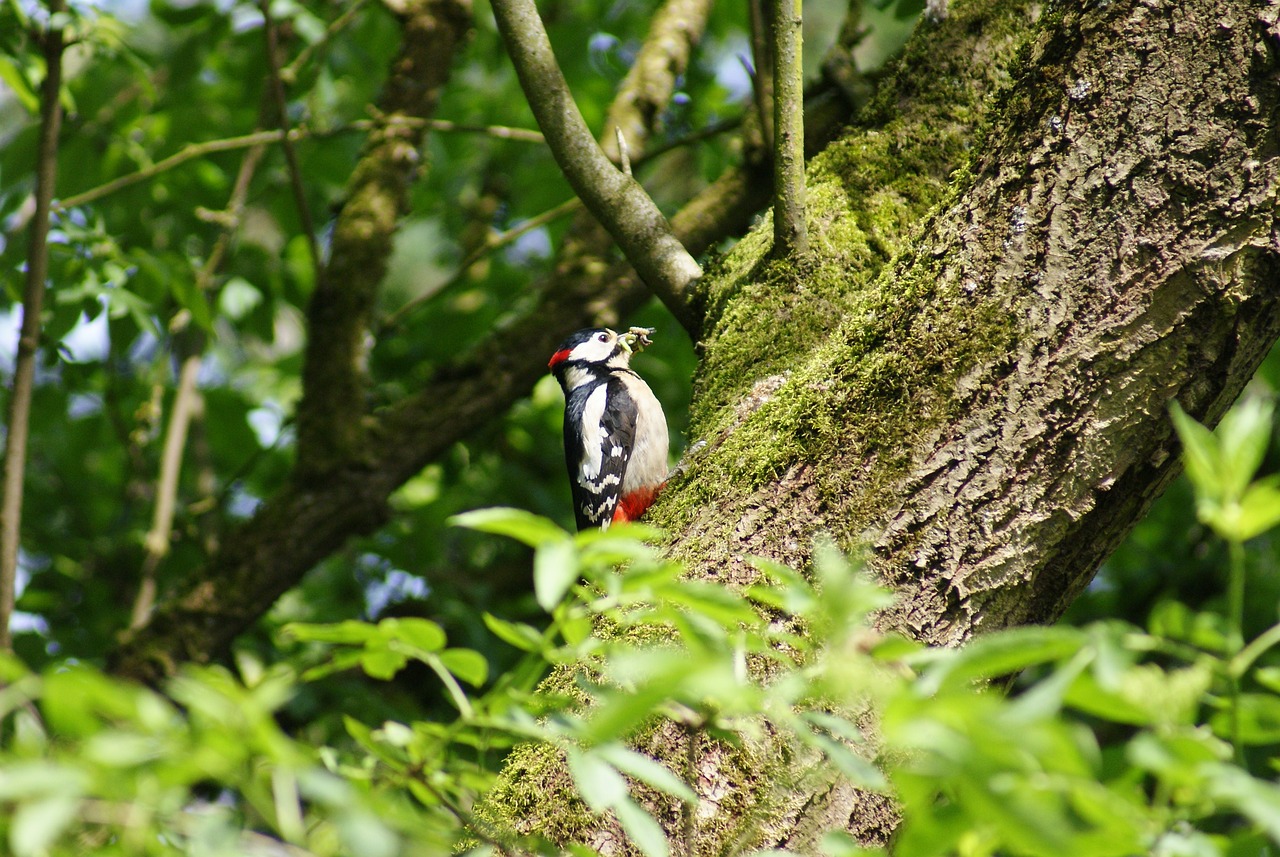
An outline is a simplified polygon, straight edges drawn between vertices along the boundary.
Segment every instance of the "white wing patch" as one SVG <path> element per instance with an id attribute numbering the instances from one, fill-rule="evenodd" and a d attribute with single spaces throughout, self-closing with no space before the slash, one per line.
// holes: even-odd
<path id="1" fill-rule="evenodd" d="M 584 405 L 582 418 L 584 453 L 584 457 L 579 467 L 578 480 L 580 484 L 590 487 L 601 471 L 603 447 L 606 438 L 603 423 L 603 416 L 607 400 L 605 384 L 600 384 L 588 397 Z"/>

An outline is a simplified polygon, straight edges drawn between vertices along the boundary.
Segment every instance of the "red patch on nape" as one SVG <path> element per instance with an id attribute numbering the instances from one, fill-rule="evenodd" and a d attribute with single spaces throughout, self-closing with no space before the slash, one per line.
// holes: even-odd
<path id="1" fill-rule="evenodd" d="M 548 368 L 553 368 L 558 364 L 562 362 L 568 358 L 571 352 L 571 349 L 562 349 L 553 354 L 548 363 Z"/>
<path id="2" fill-rule="evenodd" d="M 613 523 L 634 521 L 640 518 L 649 507 L 653 504 L 665 483 L 638 489 L 620 498 L 619 504 L 612 518 Z"/>

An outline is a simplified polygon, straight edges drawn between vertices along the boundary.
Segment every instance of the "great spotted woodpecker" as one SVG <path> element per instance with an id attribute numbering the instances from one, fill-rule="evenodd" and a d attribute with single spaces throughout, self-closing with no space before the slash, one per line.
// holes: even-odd
<path id="1" fill-rule="evenodd" d="M 634 347 L 648 345 L 650 329 L 632 328 L 622 335 L 606 328 L 582 329 L 569 336 L 552 355 L 548 365 L 564 391 L 566 399 L 563 438 L 578 530 L 596 527 L 606 530 L 611 523 L 635 520 L 652 504 L 667 477 L 668 431 L 663 408 L 647 384 L 629 366 Z"/>

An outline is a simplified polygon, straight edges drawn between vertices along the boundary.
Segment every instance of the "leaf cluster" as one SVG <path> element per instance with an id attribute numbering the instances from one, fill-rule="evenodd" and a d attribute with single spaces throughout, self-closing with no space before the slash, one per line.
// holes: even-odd
<path id="1" fill-rule="evenodd" d="M 515 666 L 493 675 L 477 651 L 449 646 L 441 626 L 424 618 L 291 624 L 281 632 L 292 655 L 270 670 L 242 657 L 238 677 L 223 669 L 189 669 L 160 696 L 72 664 L 37 675 L 6 659 L 0 799 L 11 811 L 1 826 L 15 855 L 74 853 L 89 841 L 103 853 L 248 853 L 282 840 L 302 853 L 410 854 L 455 849 L 592 854 L 583 839 L 547 840 L 485 806 L 486 794 L 518 787 L 497 774 L 512 747 L 561 760 L 581 815 L 578 830 L 615 822 L 637 854 L 664 857 L 672 851 L 669 812 L 697 813 L 700 781 L 685 759 L 642 752 L 642 736 L 671 723 L 691 741 L 749 754 L 765 733 L 790 743 L 801 770 L 775 769 L 773 788 L 815 772 L 893 796 L 903 819 L 891 850 L 895 855 L 1159 855 L 1262 854 L 1280 844 L 1280 788 L 1253 767 L 1274 765 L 1280 740 L 1279 624 L 1241 648 L 1233 643 L 1229 616 L 1165 608 L 1143 629 L 1120 621 L 993 632 L 957 650 L 931 648 L 871 631 L 870 618 L 891 599 L 836 550 L 819 544 L 811 575 L 758 560 L 759 582 L 740 592 L 690 579 L 649 544 L 659 534 L 633 524 L 570 536 L 548 520 L 517 510 L 492 508 L 457 517 L 459 526 L 515 539 L 535 550 L 535 591 L 551 617 L 543 628 L 486 614 L 487 631 L 519 654 Z M 417 665 L 436 675 L 453 709 L 436 719 L 363 721 L 357 705 L 342 713 L 347 739 L 315 748 L 288 736 L 277 721 L 289 700 L 334 673 L 357 671 L 382 682 Z M 1214 435 L 1178 418 L 1191 457 L 1230 440 L 1265 447 L 1258 405 L 1246 401 Z M 1200 470 L 1201 490 L 1249 492 L 1252 475 L 1217 466 Z M 820 840 L 829 855 L 882 853 L 831 829 Z M 734 854 L 752 849 L 740 835 Z"/>

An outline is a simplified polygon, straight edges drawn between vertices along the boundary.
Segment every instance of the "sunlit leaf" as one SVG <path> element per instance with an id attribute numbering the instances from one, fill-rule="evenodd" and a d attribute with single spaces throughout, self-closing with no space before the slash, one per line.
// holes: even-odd
<path id="1" fill-rule="evenodd" d="M 440 651 L 446 643 L 445 633 L 435 622 L 416 617 L 382 619 L 376 627 L 380 637 L 385 640 L 395 639 L 422 650 L 430 652 Z"/>
<path id="2" fill-rule="evenodd" d="M 1275 403 L 1259 395 L 1247 395 L 1224 415 L 1215 433 L 1219 441 L 1219 451 L 1222 469 L 1220 474 L 1226 498 L 1241 497 L 1263 459 L 1270 439 Z"/>
<path id="3" fill-rule="evenodd" d="M 1059 660 L 1074 654 L 1085 642 L 1079 631 L 1065 627 L 1026 627 L 978 637 L 961 649 L 947 653 L 940 661 L 929 668 L 920 683 L 921 692 L 930 693 L 945 683 L 953 684 L 992 679 L 1016 673 L 1030 666 Z"/>
<path id="4" fill-rule="evenodd" d="M 652 816 L 629 798 L 625 798 L 611 808 L 623 828 L 646 857 L 666 857 L 669 853 L 669 844 L 660 826 Z"/>
<path id="5" fill-rule="evenodd" d="M 442 651 L 439 655 L 440 660 L 449 671 L 458 678 L 475 687 L 481 687 L 488 679 L 488 663 L 484 656 L 474 650 L 453 648 Z"/>
<path id="6" fill-rule="evenodd" d="M 51 794 L 41 799 L 20 804 L 14 812 L 9 833 L 9 841 L 14 857 L 36 857 L 45 853 L 48 846 L 58 838 L 79 813 L 80 800 L 75 794 Z"/>
<path id="7" fill-rule="evenodd" d="M 696 802 L 697 796 L 687 784 L 668 769 L 648 756 L 630 749 L 621 744 L 608 744 L 594 748 L 596 754 L 622 772 L 633 777 L 658 790 L 688 802 Z"/>
<path id="8" fill-rule="evenodd" d="M 1169 408 L 1174 426 L 1183 447 L 1183 459 L 1187 474 L 1196 488 L 1198 495 L 1216 499 L 1224 495 L 1226 488 L 1222 478 L 1221 454 L 1218 441 L 1210 430 L 1186 414 L 1177 401 L 1171 401 Z"/>
<path id="9" fill-rule="evenodd" d="M 536 551 L 534 559 L 534 589 L 537 602 L 545 610 L 552 611 L 579 576 L 579 569 L 575 544 L 565 536 L 561 537 L 541 542 Z"/>
<path id="10" fill-rule="evenodd" d="M 488 533 L 507 536 L 535 548 L 551 543 L 562 541 L 568 538 L 568 534 L 553 522 L 548 519 L 520 509 L 495 507 L 466 512 L 452 517 L 449 522 L 453 525 Z"/>
<path id="11" fill-rule="evenodd" d="M 485 612 L 482 617 L 486 627 L 496 636 L 508 644 L 524 651 L 533 652 L 538 651 L 542 644 L 542 635 L 538 630 L 527 624 L 511 622 L 497 617 Z"/>
<path id="12" fill-rule="evenodd" d="M 1242 693 L 1238 699 L 1239 741 L 1246 745 L 1262 745 L 1280 743 L 1280 696 L 1260 693 Z M 1216 735 L 1228 740 L 1232 737 L 1231 716 L 1229 710 L 1224 708 L 1216 713 L 1210 721 Z"/>
<path id="13" fill-rule="evenodd" d="M 595 753 L 575 750 L 569 750 L 566 754 L 569 770 L 573 778 L 579 794 L 591 809 L 598 812 L 614 807 L 627 799 L 627 786 L 624 778 L 611 764 Z"/>
<path id="14" fill-rule="evenodd" d="M 360 664 L 365 673 L 374 679 L 389 680 L 407 664 L 407 656 L 388 649 L 367 649 L 360 655 Z"/>
<path id="15" fill-rule="evenodd" d="M 369 623 L 352 620 L 331 624 L 289 623 L 282 628 L 281 633 L 286 639 L 293 639 L 305 642 L 322 642 L 340 644 L 361 644 L 379 634 L 376 626 Z"/>

